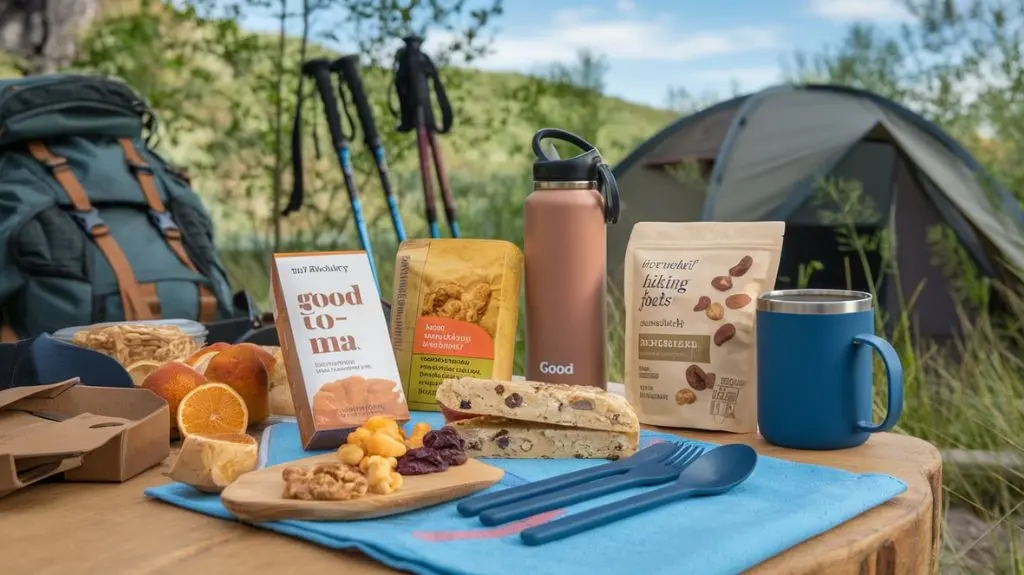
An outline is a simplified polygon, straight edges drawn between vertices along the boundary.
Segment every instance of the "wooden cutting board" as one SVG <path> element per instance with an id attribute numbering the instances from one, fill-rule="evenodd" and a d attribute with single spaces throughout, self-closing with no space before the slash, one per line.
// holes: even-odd
<path id="1" fill-rule="evenodd" d="M 368 493 L 362 497 L 346 501 L 309 501 L 283 498 L 284 481 L 281 474 L 284 468 L 294 466 L 311 466 L 317 463 L 337 461 L 337 455 L 331 453 L 269 467 L 242 475 L 221 493 L 221 500 L 224 506 L 240 520 L 253 523 L 289 519 L 321 521 L 348 521 L 387 516 L 411 511 L 458 499 L 487 488 L 499 481 L 504 473 L 502 469 L 483 463 L 471 458 L 463 465 L 449 467 L 446 472 L 403 477 L 403 486 L 396 492 L 386 495 Z"/>

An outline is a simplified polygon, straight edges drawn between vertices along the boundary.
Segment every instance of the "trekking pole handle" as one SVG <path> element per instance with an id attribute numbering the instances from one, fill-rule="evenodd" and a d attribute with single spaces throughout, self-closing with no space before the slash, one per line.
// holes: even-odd
<path id="1" fill-rule="evenodd" d="M 429 91 L 427 75 L 425 68 L 424 58 L 421 49 L 424 38 L 414 35 L 403 38 L 406 48 L 406 56 L 408 65 L 411 94 L 414 107 L 419 109 L 423 116 L 423 121 L 429 130 L 434 131 L 433 109 L 429 97 Z"/>
<path id="2" fill-rule="evenodd" d="M 343 83 L 348 85 L 364 135 L 366 146 L 372 149 L 381 144 L 381 140 L 375 124 L 373 112 L 366 94 L 359 70 L 359 54 L 352 54 L 338 59 L 331 63 L 330 68 L 339 74 Z"/>
<path id="3" fill-rule="evenodd" d="M 302 69 L 303 74 L 314 79 L 316 87 L 324 106 L 333 147 L 337 150 L 347 147 L 348 143 L 342 132 L 340 115 L 332 85 L 330 73 L 330 63 L 325 59 L 314 59 L 303 64 Z"/>

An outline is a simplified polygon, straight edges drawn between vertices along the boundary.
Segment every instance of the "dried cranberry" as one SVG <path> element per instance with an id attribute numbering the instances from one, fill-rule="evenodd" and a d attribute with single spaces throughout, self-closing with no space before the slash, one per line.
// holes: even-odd
<path id="1" fill-rule="evenodd" d="M 462 450 L 464 449 L 464 441 L 452 427 L 445 426 L 439 429 L 431 431 L 426 434 L 423 439 L 423 445 L 426 447 L 439 450 L 449 448 L 456 448 Z"/>
<path id="2" fill-rule="evenodd" d="M 521 395 L 517 393 L 513 393 L 505 398 L 504 402 L 507 407 L 511 409 L 517 408 L 521 406 L 523 402 L 523 399 Z"/>
<path id="3" fill-rule="evenodd" d="M 448 467 L 448 463 L 444 457 L 436 450 L 428 448 L 416 448 L 407 451 L 405 455 L 398 459 L 397 472 L 402 475 L 420 475 L 446 471 Z"/>
<path id="4" fill-rule="evenodd" d="M 497 444 L 499 448 L 503 449 L 507 449 L 510 443 L 508 430 L 501 430 L 492 437 L 493 441 Z"/>
<path id="5" fill-rule="evenodd" d="M 462 465 L 467 461 L 468 457 L 464 450 L 453 448 L 446 448 L 446 449 L 437 450 L 441 457 L 448 465 L 453 466 Z"/>

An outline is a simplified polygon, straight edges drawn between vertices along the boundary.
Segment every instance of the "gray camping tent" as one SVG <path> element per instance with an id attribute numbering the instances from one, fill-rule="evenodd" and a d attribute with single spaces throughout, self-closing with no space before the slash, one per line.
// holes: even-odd
<path id="1" fill-rule="evenodd" d="M 622 218 L 608 230 L 608 275 L 621 290 L 624 252 L 633 223 L 644 221 L 725 221 L 786 220 L 787 228 L 778 286 L 792 287 L 800 265 L 817 259 L 826 268 L 811 277 L 810 287 L 866 287 L 862 265 L 847 266 L 834 227 L 821 220 L 821 177 L 860 182 L 862 203 L 870 203 L 872 210 L 861 210 L 854 220 L 860 233 L 885 228 L 893 230 L 894 258 L 905 297 L 922 287 L 915 307 L 920 332 L 936 336 L 955 332 L 957 320 L 948 285 L 933 259 L 927 233 L 939 223 L 948 226 L 986 274 L 1004 278 L 1008 269 L 1024 269 L 1024 218 L 1014 198 L 993 180 L 964 148 L 932 123 L 904 107 L 877 94 L 844 87 L 821 85 L 786 85 L 725 101 L 673 123 L 634 150 L 614 170 L 622 195 Z M 883 283 L 882 307 L 897 305 L 894 281 Z M 697 164 L 701 177 L 680 178 L 674 166 Z M 880 267 L 880 255 L 868 267 Z"/>

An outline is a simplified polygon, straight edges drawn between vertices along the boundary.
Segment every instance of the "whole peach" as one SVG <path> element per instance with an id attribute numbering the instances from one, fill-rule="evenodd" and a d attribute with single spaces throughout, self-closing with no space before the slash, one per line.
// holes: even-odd
<path id="1" fill-rule="evenodd" d="M 249 424 L 260 423 L 270 415 L 270 404 L 268 378 L 268 371 L 264 363 L 253 349 L 243 345 L 233 345 L 217 353 L 209 362 L 204 373 L 208 381 L 226 384 L 238 393 L 244 400 L 249 412 Z"/>
<path id="2" fill-rule="evenodd" d="M 251 349 L 257 356 L 264 365 L 268 373 L 272 372 L 277 361 L 273 354 L 261 346 L 247 342 L 236 344 L 235 345 L 239 347 L 243 347 L 247 349 Z"/>
<path id="3" fill-rule="evenodd" d="M 158 395 L 167 401 L 170 414 L 170 427 L 172 431 L 177 432 L 176 418 L 178 407 L 183 397 L 194 389 L 206 383 L 206 378 L 190 366 L 181 362 L 173 361 L 164 364 L 155 370 L 145 378 L 140 387 L 147 389 Z"/>

